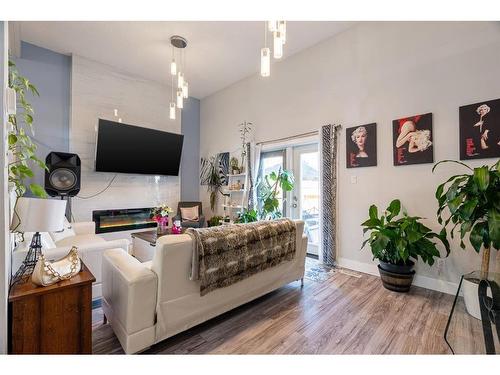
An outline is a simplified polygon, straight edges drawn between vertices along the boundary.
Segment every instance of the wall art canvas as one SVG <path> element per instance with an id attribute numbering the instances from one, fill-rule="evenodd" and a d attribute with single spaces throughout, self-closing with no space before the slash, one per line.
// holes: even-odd
<path id="1" fill-rule="evenodd" d="M 500 157 L 500 99 L 485 101 L 463 106 L 459 108 L 459 118 L 460 160 L 488 158 L 496 158 Z"/>
<path id="2" fill-rule="evenodd" d="M 229 163 L 229 152 L 225 152 L 214 155 L 210 158 L 201 158 L 200 169 L 200 185 L 208 185 L 210 178 L 211 169 L 212 163 L 216 165 L 218 171 L 219 177 L 223 185 L 228 185 Z"/>
<path id="3" fill-rule="evenodd" d="M 376 123 L 372 123 L 370 124 L 353 127 L 346 129 L 346 167 L 351 168 L 368 167 L 377 165 L 377 134 Z"/>
<path id="4" fill-rule="evenodd" d="M 395 166 L 429 163 L 434 163 L 433 152 L 432 114 L 428 113 L 398 119 L 393 121 L 393 158 Z"/>

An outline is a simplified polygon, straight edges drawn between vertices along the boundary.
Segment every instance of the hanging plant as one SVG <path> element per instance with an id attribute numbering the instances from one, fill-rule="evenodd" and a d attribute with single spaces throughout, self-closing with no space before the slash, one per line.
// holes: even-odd
<path id="1" fill-rule="evenodd" d="M 17 103 L 17 113 L 8 116 L 8 149 L 10 160 L 8 167 L 9 179 L 9 183 L 13 184 L 17 197 L 23 196 L 28 188 L 33 195 L 40 197 L 46 197 L 46 193 L 42 186 L 38 184 L 32 183 L 27 186 L 26 179 L 34 177 L 33 166 L 38 168 L 45 169 L 47 168 L 44 162 L 35 155 L 37 147 L 31 138 L 34 134 L 33 128 L 34 114 L 32 105 L 27 101 L 26 96 L 28 93 L 34 96 L 39 96 L 38 90 L 28 79 L 20 75 L 16 67 L 15 63 L 9 60 L 9 66 L 8 87 L 16 91 Z"/>
<path id="2" fill-rule="evenodd" d="M 210 206 L 212 211 L 215 211 L 218 195 L 222 193 L 222 187 L 224 184 L 224 180 L 221 174 L 219 167 L 221 163 L 221 154 L 218 154 L 207 159 L 202 158 L 201 163 L 200 176 L 202 185 L 207 185 L 207 189 L 210 194 Z"/>

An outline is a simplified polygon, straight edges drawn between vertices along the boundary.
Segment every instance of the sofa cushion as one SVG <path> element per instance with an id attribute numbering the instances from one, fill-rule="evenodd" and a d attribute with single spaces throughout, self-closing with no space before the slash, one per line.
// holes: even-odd
<path id="1" fill-rule="evenodd" d="M 191 207 L 180 207 L 181 216 L 182 220 L 196 221 L 199 219 L 199 215 L 198 206 L 195 206 Z"/>
<path id="2" fill-rule="evenodd" d="M 71 225 L 65 217 L 64 222 L 64 227 L 62 231 L 56 232 L 50 232 L 50 235 L 53 240 L 56 244 L 63 239 L 73 236 L 76 234 Z"/>
<path id="3" fill-rule="evenodd" d="M 107 242 L 102 238 L 94 234 L 82 234 L 64 238 L 56 242 L 57 247 L 66 246 L 71 246 L 84 247 L 89 245 Z"/>

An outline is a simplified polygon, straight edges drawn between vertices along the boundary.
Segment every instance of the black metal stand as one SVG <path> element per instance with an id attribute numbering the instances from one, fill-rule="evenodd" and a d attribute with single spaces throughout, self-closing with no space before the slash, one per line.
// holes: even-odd
<path id="1" fill-rule="evenodd" d="M 453 355 L 455 353 L 447 338 L 447 335 L 451 321 L 453 314 L 459 295 L 464 276 L 462 275 L 457 291 L 448 320 L 446 326 L 444 333 L 444 339 L 446 343 L 450 349 Z"/>
<path id="2" fill-rule="evenodd" d="M 28 253 L 16 274 L 12 277 L 10 287 L 17 283 L 22 283 L 27 281 L 29 277 L 33 272 L 35 266 L 41 254 L 41 236 L 39 232 L 36 232 L 33 236 Z"/>
<path id="3" fill-rule="evenodd" d="M 479 298 L 482 323 L 486 354 L 496 354 L 494 337 L 493 334 L 492 325 L 496 325 L 496 331 L 498 339 L 500 340 L 500 288 L 494 281 L 486 280 L 481 280 L 479 284 L 478 294 Z M 492 297 L 487 296 L 488 287 L 491 291 Z"/>

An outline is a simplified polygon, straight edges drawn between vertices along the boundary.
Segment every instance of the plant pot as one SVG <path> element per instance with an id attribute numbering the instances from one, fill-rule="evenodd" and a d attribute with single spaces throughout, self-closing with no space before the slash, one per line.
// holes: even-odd
<path id="1" fill-rule="evenodd" d="M 388 272 L 400 274 L 410 274 L 412 271 L 415 264 L 414 262 L 410 260 L 408 265 L 401 265 L 393 264 L 381 261 L 379 261 L 380 265 L 380 267 L 384 270 Z"/>
<path id="2" fill-rule="evenodd" d="M 395 265 L 384 262 L 380 262 L 380 264 L 378 267 L 382 283 L 385 288 L 392 291 L 399 292 L 407 292 L 410 290 L 415 272 L 412 268 L 413 268 L 414 264 L 401 266 L 399 265 Z M 387 270 L 390 269 L 391 271 Z"/>

